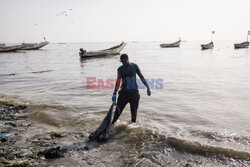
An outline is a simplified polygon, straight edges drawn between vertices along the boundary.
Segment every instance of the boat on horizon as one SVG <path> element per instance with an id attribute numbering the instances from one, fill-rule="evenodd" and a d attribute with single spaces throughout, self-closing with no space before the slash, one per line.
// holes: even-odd
<path id="1" fill-rule="evenodd" d="M 98 57 L 110 55 L 118 55 L 126 45 L 127 44 L 123 42 L 120 44 L 115 46 L 108 49 L 96 51 L 88 51 L 88 52 L 82 48 L 80 48 L 79 56 L 82 58 Z"/>
<path id="2" fill-rule="evenodd" d="M 210 43 L 206 44 L 202 44 L 201 46 L 202 50 L 211 49 L 215 46 L 214 45 L 212 41 Z"/>
<path id="3" fill-rule="evenodd" d="M 203 50 L 212 49 L 214 46 L 213 40 L 213 36 L 215 33 L 215 31 L 212 31 L 211 38 L 211 42 L 207 44 L 201 44 L 202 51 Z"/>
<path id="4" fill-rule="evenodd" d="M 39 49 L 43 47 L 49 43 L 48 41 L 43 41 L 45 42 L 35 43 L 23 43 L 24 45 L 25 46 L 19 49 L 21 50 L 35 50 Z"/>
<path id="5" fill-rule="evenodd" d="M 179 37 L 179 40 L 177 42 L 165 44 L 160 44 L 160 47 L 163 48 L 177 47 L 180 47 L 181 40 Z"/>
<path id="6" fill-rule="evenodd" d="M 249 48 L 249 43 L 247 40 L 246 42 L 238 43 L 234 44 L 234 48 L 236 49 L 245 48 Z"/>
<path id="7" fill-rule="evenodd" d="M 19 50 L 24 47 L 25 47 L 25 44 L 20 44 L 20 45 L 6 46 L 0 47 L 0 52 L 13 52 Z"/>
<path id="8" fill-rule="evenodd" d="M 247 41 L 240 43 L 238 43 L 234 44 L 234 48 L 236 49 L 245 48 L 249 48 L 248 34 L 249 35 L 250 35 L 250 31 L 248 31 L 247 37 Z"/>

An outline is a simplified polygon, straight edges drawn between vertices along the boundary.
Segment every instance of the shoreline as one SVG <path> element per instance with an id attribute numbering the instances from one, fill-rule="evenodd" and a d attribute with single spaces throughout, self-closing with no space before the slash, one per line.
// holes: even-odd
<path id="1" fill-rule="evenodd" d="M 15 105 L 0 101 L 0 133 L 8 137 L 7 139 L 0 136 L 0 166 L 13 166 L 17 167 L 32 166 L 93 166 L 106 162 L 102 158 L 101 154 L 99 154 L 97 148 L 110 142 L 110 140 L 107 142 L 88 142 L 88 136 L 82 132 L 72 131 L 64 131 L 60 132 L 52 131 L 46 131 L 29 133 L 36 128 L 35 124 L 24 115 L 25 111 L 29 107 L 24 105 Z M 191 153 L 193 157 L 198 154 L 204 157 L 197 161 L 192 159 L 185 163 L 179 162 L 186 166 L 205 165 L 205 158 L 210 158 L 215 156 L 223 159 L 231 158 L 244 164 L 248 163 L 250 154 L 246 152 L 239 152 L 229 149 L 224 149 L 211 146 L 201 145 L 172 137 L 161 140 L 162 144 L 167 146 L 170 151 L 165 154 L 169 155 L 172 149 L 180 153 Z M 222 162 L 218 162 L 219 166 L 224 164 Z M 99 155 L 92 156 L 97 153 Z M 129 162 L 125 163 L 129 165 Z"/>
<path id="2" fill-rule="evenodd" d="M 70 158 L 73 156 L 67 153 L 73 153 L 74 157 L 75 151 L 78 152 L 86 151 L 86 145 L 85 140 L 86 138 L 83 133 L 77 132 L 44 132 L 35 134 L 30 137 L 26 136 L 26 134 L 35 124 L 28 120 L 26 116 L 22 116 L 23 111 L 29 107 L 22 105 L 14 105 L 3 102 L 0 101 L 0 134 L 2 134 L 0 142 L 0 166 L 13 166 L 17 167 L 30 166 L 46 166 L 51 165 L 50 160 L 61 158 L 71 159 L 73 164 L 78 161 Z M 78 139 L 79 143 L 68 144 L 64 141 L 70 140 L 72 136 Z M 82 165 L 91 163 L 85 162 L 81 162 Z"/>

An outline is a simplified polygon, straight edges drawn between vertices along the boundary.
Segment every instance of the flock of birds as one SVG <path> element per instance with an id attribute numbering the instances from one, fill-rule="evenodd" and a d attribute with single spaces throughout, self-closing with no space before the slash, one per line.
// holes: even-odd
<path id="1" fill-rule="evenodd" d="M 66 17 L 70 15 L 70 12 L 72 12 L 72 9 L 67 10 L 69 11 L 63 11 L 55 15 L 58 16 L 65 16 Z M 74 19 L 71 19 L 71 23 L 74 24 L 75 23 Z"/>
<path id="2" fill-rule="evenodd" d="M 67 11 L 62 11 L 64 12 L 61 12 L 57 14 L 56 15 L 56 16 L 60 16 L 65 15 L 63 16 L 68 16 L 68 15 Z M 72 11 L 72 9 L 69 9 L 69 11 Z"/>
<path id="3" fill-rule="evenodd" d="M 70 8 L 68 11 L 63 11 L 55 15 L 57 16 L 61 17 L 59 16 L 64 16 L 65 17 L 70 16 L 71 13 L 69 13 L 73 11 L 74 10 Z M 73 19 L 71 19 L 71 23 L 74 24 L 75 22 L 75 20 Z M 33 25 L 38 26 L 37 22 L 36 24 Z"/>

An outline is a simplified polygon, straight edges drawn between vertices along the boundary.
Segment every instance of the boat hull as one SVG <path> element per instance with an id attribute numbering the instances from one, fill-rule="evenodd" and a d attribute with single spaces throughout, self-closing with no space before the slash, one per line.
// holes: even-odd
<path id="1" fill-rule="evenodd" d="M 212 49 L 214 46 L 213 42 L 211 42 L 207 44 L 202 44 L 201 46 L 202 50 Z"/>
<path id="2" fill-rule="evenodd" d="M 181 40 L 180 42 L 180 40 L 174 43 L 164 44 L 160 44 L 160 47 L 163 48 L 167 48 L 176 47 L 180 47 Z"/>
<path id="3" fill-rule="evenodd" d="M 23 43 L 25 46 L 19 50 L 36 50 L 41 48 L 48 44 L 50 42 L 44 41 L 46 42 L 36 43 Z"/>
<path id="4" fill-rule="evenodd" d="M 0 47 L 0 52 L 14 52 L 20 49 L 26 45 L 22 44 L 21 45 L 17 45 L 11 46 Z"/>
<path id="5" fill-rule="evenodd" d="M 247 41 L 248 42 L 237 43 L 239 44 L 234 44 L 234 48 L 237 49 L 245 48 L 249 48 L 249 42 Z"/>
<path id="6" fill-rule="evenodd" d="M 79 56 L 82 58 L 100 57 L 111 55 L 118 55 L 126 45 L 126 43 L 121 43 L 121 44 L 105 50 L 95 51 L 93 51 L 82 53 L 80 51 Z"/>

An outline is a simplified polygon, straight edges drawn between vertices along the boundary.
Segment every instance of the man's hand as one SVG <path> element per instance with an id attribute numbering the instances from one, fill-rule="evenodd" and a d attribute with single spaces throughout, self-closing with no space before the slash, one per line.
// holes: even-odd
<path id="1" fill-rule="evenodd" d="M 151 91 L 149 87 L 147 89 L 147 95 L 150 96 L 151 95 Z"/>
<path id="2" fill-rule="evenodd" d="M 116 94 L 113 94 L 112 99 L 113 102 L 116 102 Z"/>

